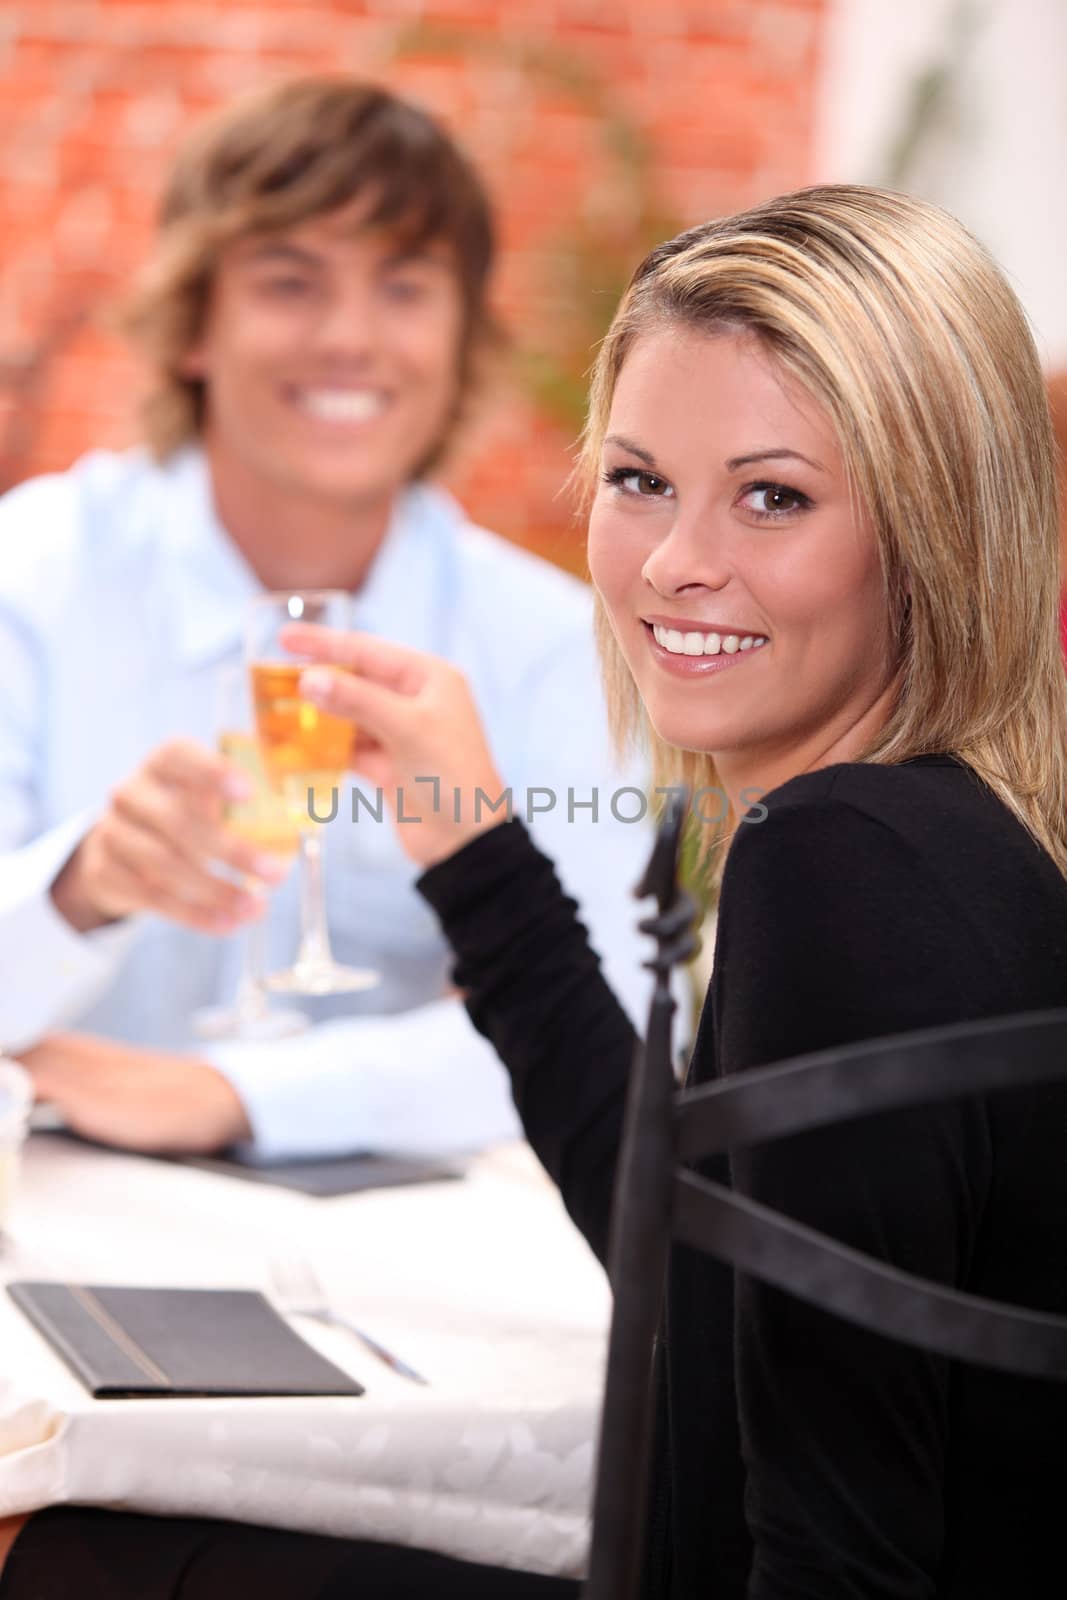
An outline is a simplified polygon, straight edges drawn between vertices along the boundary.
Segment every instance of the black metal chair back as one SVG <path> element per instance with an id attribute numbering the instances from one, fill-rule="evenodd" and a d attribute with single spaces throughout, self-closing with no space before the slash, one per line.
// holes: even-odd
<path id="1" fill-rule="evenodd" d="M 688 798 L 678 792 L 667 809 L 638 896 L 656 895 L 658 912 L 639 925 L 656 938 L 655 981 L 646 1038 L 635 1054 L 617 1176 L 609 1264 L 614 1300 L 594 1499 L 593 1538 L 584 1600 L 633 1600 L 641 1581 L 653 1414 L 652 1367 L 669 1245 L 672 1237 L 861 1326 L 936 1353 L 1033 1377 L 1067 1380 L 1067 1319 L 971 1296 L 893 1268 L 701 1176 L 682 1163 L 880 1111 L 935 1103 L 1001 1089 L 1067 1080 L 1067 1009 L 940 1027 L 796 1058 L 690 1089 L 676 1088 L 671 1065 L 671 971 L 693 951 L 693 901 L 677 885 L 677 859 Z"/>

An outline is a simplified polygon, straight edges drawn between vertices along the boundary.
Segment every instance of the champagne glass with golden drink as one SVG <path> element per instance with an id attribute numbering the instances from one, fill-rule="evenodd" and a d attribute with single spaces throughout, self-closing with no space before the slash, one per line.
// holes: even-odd
<path id="1" fill-rule="evenodd" d="M 349 596 L 343 591 L 322 590 L 267 594 L 253 602 L 248 623 L 246 650 L 259 746 L 265 768 L 299 832 L 301 881 L 301 940 L 294 966 L 264 979 L 272 990 L 319 995 L 360 991 L 381 981 L 374 970 L 344 966 L 333 959 L 326 921 L 321 838 L 316 817 L 333 814 L 333 796 L 347 768 L 355 736 L 352 724 L 311 704 L 299 696 L 299 678 L 307 664 L 281 648 L 278 635 L 283 627 L 297 620 L 343 629 L 351 625 Z"/>
<path id="2" fill-rule="evenodd" d="M 260 850 L 283 859 L 295 856 L 299 846 L 299 832 L 286 805 L 267 776 L 252 726 L 251 705 L 247 676 L 240 664 L 222 668 L 217 683 L 216 724 L 216 749 L 249 780 L 250 795 L 246 800 L 226 802 L 225 825 Z M 191 1025 L 199 1038 L 217 1040 L 263 1041 L 292 1036 L 307 1028 L 310 1019 L 300 1010 L 271 1008 L 263 988 L 265 924 L 262 920 L 251 923 L 244 932 L 242 963 L 234 1003 L 195 1011 Z"/>

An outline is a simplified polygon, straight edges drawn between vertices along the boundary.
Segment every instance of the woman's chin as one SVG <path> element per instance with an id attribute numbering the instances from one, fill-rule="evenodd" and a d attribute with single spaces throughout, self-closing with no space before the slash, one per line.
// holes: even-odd
<path id="1" fill-rule="evenodd" d="M 649 721 L 657 737 L 663 742 L 681 751 L 709 754 L 714 750 L 725 748 L 723 730 L 716 726 L 709 726 L 707 721 L 680 714 L 677 707 L 647 707 Z"/>

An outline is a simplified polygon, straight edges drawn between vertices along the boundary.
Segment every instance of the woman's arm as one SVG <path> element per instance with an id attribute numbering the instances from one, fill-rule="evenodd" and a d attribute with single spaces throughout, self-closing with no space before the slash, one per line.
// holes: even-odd
<path id="1" fill-rule="evenodd" d="M 634 1029 L 602 974 L 573 902 L 563 893 L 549 860 L 536 849 L 521 823 L 511 822 L 487 832 L 423 875 L 417 885 L 437 913 L 457 957 L 454 980 L 465 993 L 473 1023 L 490 1039 L 511 1075 L 516 1103 L 530 1142 L 560 1189 L 570 1214 L 602 1262 L 606 1255 L 613 1182 L 626 1088 L 635 1042 Z"/>
<path id="2" fill-rule="evenodd" d="M 748 1478 L 746 1507 L 755 1551 L 750 1600 L 931 1600 L 942 1556 L 950 1371 L 948 1362 L 866 1331 L 748 1278 L 738 1285 L 736 1328 L 740 1418 Z M 720 1068 L 728 1073 L 833 1045 L 1010 1009 L 964 914 L 946 903 L 912 846 L 884 823 L 827 795 L 816 803 L 773 810 L 765 822 L 742 830 L 732 853 L 722 894 L 715 985 Z M 880 1259 L 944 1284 L 963 1285 L 969 1275 L 990 1168 L 990 1149 L 983 1105 L 974 1101 L 877 1116 L 735 1152 L 736 1186 L 760 1201 Z"/>

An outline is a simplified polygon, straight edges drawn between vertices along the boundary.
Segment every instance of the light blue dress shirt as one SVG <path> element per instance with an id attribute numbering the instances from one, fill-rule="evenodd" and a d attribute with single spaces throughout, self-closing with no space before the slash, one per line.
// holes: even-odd
<path id="1" fill-rule="evenodd" d="M 366 1148 L 444 1151 L 473 1148 L 520 1132 L 504 1071 L 455 998 L 448 998 L 450 956 L 435 919 L 412 885 L 418 870 L 404 858 L 388 815 L 377 824 L 364 809 L 353 823 L 346 794 L 324 833 L 329 928 L 338 960 L 381 969 L 381 986 L 363 994 L 300 1002 L 315 1020 L 309 1032 L 285 1041 L 204 1045 L 191 1036 L 192 1012 L 233 998 L 240 964 L 240 938 L 212 939 L 147 914 L 80 936 L 57 913 L 48 891 L 59 869 L 108 802 L 109 793 L 161 742 L 179 734 L 215 745 L 219 670 L 240 662 L 244 608 L 262 588 L 215 517 L 206 462 L 198 449 L 186 449 L 161 466 L 142 453 L 91 453 L 67 472 L 24 483 L 0 501 L 0 1047 L 16 1053 L 51 1028 L 70 1027 L 144 1045 L 184 1050 L 213 1062 L 239 1090 L 262 1158 Z M 632 892 L 650 843 L 649 828 L 612 815 L 611 798 L 642 778 L 619 770 L 610 752 L 586 586 L 468 521 L 457 504 L 439 489 L 417 484 L 399 496 L 388 533 L 354 602 L 356 626 L 450 659 L 467 674 L 519 815 L 533 789 L 555 793 L 554 809 L 533 819 L 532 830 L 578 901 L 611 983 L 636 1019 L 649 991 Z M 288 964 L 295 951 L 298 914 L 296 872 L 273 895 L 267 931 L 270 967 Z M 621 818 L 640 809 L 630 794 L 614 807 Z M 598 819 L 579 803 L 598 791 Z"/>

